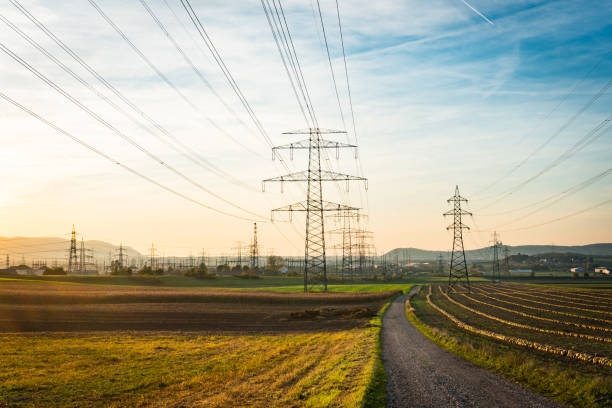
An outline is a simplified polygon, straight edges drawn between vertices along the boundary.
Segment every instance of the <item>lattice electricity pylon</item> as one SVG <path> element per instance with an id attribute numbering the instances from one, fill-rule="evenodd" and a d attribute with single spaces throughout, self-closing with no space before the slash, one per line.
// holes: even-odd
<path id="1" fill-rule="evenodd" d="M 340 148 L 356 148 L 356 146 L 322 139 L 320 134 L 334 134 L 347 132 L 316 128 L 285 132 L 284 134 L 302 134 L 309 135 L 309 139 L 272 148 L 273 160 L 279 150 L 286 150 L 307 149 L 309 154 L 308 170 L 269 179 L 263 181 L 265 191 L 265 182 L 280 182 L 282 192 L 284 182 L 307 182 L 307 194 L 306 201 L 277 209 L 272 211 L 289 211 L 291 216 L 292 211 L 306 211 L 306 225 L 304 269 L 304 290 L 306 293 L 311 285 L 322 285 L 324 290 L 327 290 L 327 275 L 324 227 L 324 213 L 331 204 L 331 211 L 338 211 L 346 209 L 356 210 L 356 208 L 327 202 L 323 200 L 322 181 L 346 181 L 348 186 L 349 181 L 368 181 L 364 178 L 328 171 L 321 170 L 321 150 L 333 148 L 338 152 Z"/>
<path id="2" fill-rule="evenodd" d="M 491 244 L 492 244 L 493 254 L 492 277 L 496 280 L 500 280 L 501 277 L 500 268 L 499 251 L 501 243 L 498 238 L 499 238 L 497 233 L 495 230 L 492 235 Z"/>
<path id="3" fill-rule="evenodd" d="M 350 211 L 342 211 L 327 217 L 329 219 L 342 222 L 342 227 L 340 230 L 342 234 L 342 242 L 341 246 L 334 246 L 338 249 L 342 249 L 342 255 L 341 278 L 344 280 L 345 275 L 353 275 L 353 249 L 357 247 L 357 246 L 354 242 L 352 235 L 353 228 L 352 221 L 359 223 L 360 220 L 367 219 L 367 215 L 361 213 L 357 211 Z"/>
<path id="4" fill-rule="evenodd" d="M 254 223 L 253 235 L 252 242 L 250 248 L 250 267 L 255 269 L 259 267 L 259 251 L 257 235 L 257 223 Z"/>
<path id="5" fill-rule="evenodd" d="M 453 229 L 453 246 L 449 271 L 449 282 L 447 291 L 455 290 L 455 284 L 465 278 L 467 286 L 468 292 L 471 292 L 467 265 L 464 248 L 462 230 L 470 228 L 462 222 L 462 215 L 472 215 L 471 213 L 461 209 L 461 202 L 467 202 L 468 200 L 460 196 L 458 186 L 456 186 L 455 193 L 452 197 L 447 200 L 447 203 L 453 203 L 453 209 L 443 214 L 445 216 L 453 216 L 453 223 L 447 227 L 447 230 Z"/>
<path id="6" fill-rule="evenodd" d="M 372 262 L 372 255 L 375 254 L 375 249 L 374 245 L 365 241 L 373 238 L 373 232 L 360 229 L 355 231 L 355 237 L 357 244 L 358 267 L 359 271 L 359 275 L 362 277 L 366 275 L 364 272 L 366 272 L 370 269 L 369 267 Z"/>
<path id="7" fill-rule="evenodd" d="M 73 273 L 78 264 L 76 237 L 75 227 L 73 223 L 73 229 L 72 229 L 70 245 L 68 260 L 68 273 Z"/>

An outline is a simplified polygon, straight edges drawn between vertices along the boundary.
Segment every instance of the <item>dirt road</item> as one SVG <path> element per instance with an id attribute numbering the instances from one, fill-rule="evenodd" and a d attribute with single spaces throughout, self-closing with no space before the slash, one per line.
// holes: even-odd
<path id="1" fill-rule="evenodd" d="M 392 303 L 383 320 L 382 342 L 383 360 L 387 375 L 387 404 L 388 408 L 427 407 L 535 407 L 563 407 L 494 373 L 485 370 L 439 347 L 424 336 L 406 319 L 404 309 L 405 296 L 401 296 Z"/>

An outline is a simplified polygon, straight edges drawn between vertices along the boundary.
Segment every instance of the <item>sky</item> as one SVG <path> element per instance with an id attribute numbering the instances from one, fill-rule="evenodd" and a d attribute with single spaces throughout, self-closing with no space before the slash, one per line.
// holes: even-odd
<path id="1" fill-rule="evenodd" d="M 405 1 L 339 1 L 356 130 L 352 127 L 335 0 L 319 0 L 340 101 L 336 100 L 315 0 L 287 0 L 282 3 L 320 127 L 349 131 L 325 136 L 335 141 L 359 143 L 358 161 L 351 150 L 329 151 L 324 165 L 338 172 L 368 177 L 367 192 L 364 183 L 325 183 L 324 199 L 360 207 L 368 216 L 360 227 L 372 232 L 378 254 L 400 246 L 449 251 L 452 242 L 447 200 L 458 186 L 472 216 L 464 216 L 466 249 L 485 247 L 496 229 L 503 244 L 577 245 L 612 241 L 612 201 L 612 156 L 612 130 L 605 121 L 612 112 L 612 1 L 469 1 L 482 16 L 459 0 Z M 145 0 L 209 85 L 195 73 L 139 1 L 95 0 L 96 4 L 164 77 L 155 72 L 102 17 L 88 0 L 17 0 L 33 16 L 166 133 L 154 127 L 97 80 L 30 21 L 9 1 L 0 3 L 0 92 L 113 159 L 107 160 L 10 103 L 0 98 L 1 143 L 0 236 L 69 236 L 73 223 L 83 238 L 123 243 L 144 253 L 154 243 L 160 254 L 173 255 L 233 253 L 238 241 L 249 244 L 256 219 L 261 253 L 300 255 L 304 248 L 304 217 L 279 214 L 271 224 L 269 210 L 305 199 L 305 185 L 268 183 L 262 193 L 262 180 L 287 173 L 278 159 L 273 161 L 269 143 L 257 130 L 178 0 Z M 191 0 L 192 6 L 273 145 L 295 142 L 301 137 L 282 133 L 306 127 L 259 0 L 218 1 Z M 106 127 L 12 58 L 11 52 L 111 126 Z M 14 25 L 79 77 L 80 83 L 14 31 L 6 22 Z M 307 155 L 297 150 L 292 160 L 284 156 L 291 172 L 307 169 Z M 338 234 L 327 236 L 328 253 L 333 253 Z M 602 173 L 600 177 L 577 191 L 570 189 Z M 147 177 L 148 181 L 117 165 L 116 161 Z M 327 231 L 340 227 L 329 219 Z M 201 159 L 221 170 L 212 172 Z M 131 120 L 107 102 L 130 114 Z"/>

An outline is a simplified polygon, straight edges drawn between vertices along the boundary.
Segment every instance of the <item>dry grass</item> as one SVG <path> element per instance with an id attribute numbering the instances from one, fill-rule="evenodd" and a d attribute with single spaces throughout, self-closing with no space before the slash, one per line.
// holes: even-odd
<path id="1" fill-rule="evenodd" d="M 130 333 L 65 335 L 6 335 L 0 337 L 0 406 L 64 407 L 101 406 L 131 407 L 136 406 L 179 407 L 183 406 L 220 407 L 252 406 L 257 407 L 361 407 L 371 373 L 371 362 L 376 342 L 377 329 L 355 329 L 339 332 L 292 335 L 252 336 L 201 336 L 190 334 L 165 334 L 153 333 L 135 335 Z"/>

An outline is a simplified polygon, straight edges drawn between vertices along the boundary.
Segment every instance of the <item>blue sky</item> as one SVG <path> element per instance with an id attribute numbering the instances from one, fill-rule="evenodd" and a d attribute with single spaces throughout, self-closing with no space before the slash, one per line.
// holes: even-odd
<path id="1" fill-rule="evenodd" d="M 521 211 L 502 216 L 490 215 L 518 208 L 560 192 L 612 167 L 612 132 L 608 132 L 570 158 L 498 203 L 491 204 L 501 193 L 536 174 L 612 113 L 612 95 L 609 90 L 531 159 L 496 186 L 483 191 L 554 134 L 612 78 L 612 1 L 472 1 L 468 2 L 494 23 L 488 23 L 460 1 L 354 1 L 340 1 L 361 158 L 370 191 L 356 185 L 347 193 L 352 203 L 366 208 L 379 253 L 400 246 L 445 250 L 451 242 L 441 213 L 448 209 L 446 201 L 457 183 L 475 215 L 465 220 L 473 229 L 466 238 L 466 247 L 487 245 L 491 229 L 529 212 Z M 85 0 L 59 2 L 20 0 L 23 5 L 103 76 L 180 139 L 220 168 L 252 187 L 244 190 L 188 162 L 113 110 L 0 22 L 0 36 L 2 43 L 149 150 L 221 196 L 259 214 L 303 198 L 303 190 L 292 186 L 283 195 L 271 184 L 265 194 L 257 192 L 262 179 L 279 175 L 284 169 L 270 159 L 270 149 L 260 137 L 195 32 L 178 0 L 147 0 L 149 4 L 213 86 L 247 126 L 242 125 L 199 80 L 172 47 L 139 2 L 100 0 L 96 2 L 164 74 L 200 108 L 199 113 L 189 107 L 149 69 Z M 154 242 L 167 253 L 199 252 L 202 247 L 218 254 L 250 238 L 251 223 L 217 215 L 136 179 L 4 102 L 0 104 L 0 117 L 5 124 L 2 177 L 9 181 L 0 195 L 0 213 L 7 221 L 3 235 L 41 236 L 65 234 L 74 222 L 87 239 L 119 240 L 142 250 Z M 191 2 L 274 144 L 293 141 L 281 132 L 305 127 L 258 0 Z M 118 138 L 30 74 L 5 54 L 0 52 L 0 91 L 125 163 L 198 200 L 228 211 L 234 209 L 173 175 Z M 611 198 L 612 175 L 534 215 L 499 228 L 503 242 L 510 244 L 578 244 L 612 241 L 610 204 L 547 226 L 512 231 L 569 214 Z M 343 128 L 311 0 L 291 0 L 283 3 L 321 127 Z M 300 254 L 304 221 L 297 219 L 294 224 L 260 225 L 260 240 L 269 252 Z M 31 24 L 14 6 L 4 1 L 0 12 L 103 93 L 115 98 Z M 320 0 L 345 116 L 349 114 L 334 0 Z M 348 152 L 330 166 L 345 173 L 356 173 L 356 164 Z M 240 143 L 235 143 L 204 120 L 208 116 Z M 326 195 L 331 200 L 342 200 L 335 186 L 327 186 Z M 291 168 L 303 169 L 306 157 L 297 154 Z M 551 113 L 573 88 L 571 95 Z"/>

